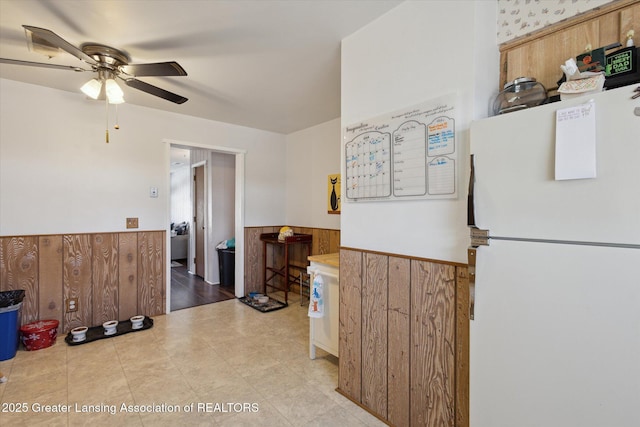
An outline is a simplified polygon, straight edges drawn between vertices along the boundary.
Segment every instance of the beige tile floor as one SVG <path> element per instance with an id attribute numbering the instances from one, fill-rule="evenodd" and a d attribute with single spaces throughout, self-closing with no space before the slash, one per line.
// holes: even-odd
<path id="1" fill-rule="evenodd" d="M 15 358 L 0 362 L 0 370 L 9 380 L 0 386 L 0 426 L 166 426 L 385 426 L 380 421 L 335 391 L 338 367 L 336 358 L 320 350 L 315 361 L 308 358 L 308 320 L 305 308 L 292 301 L 287 308 L 272 313 L 261 313 L 235 300 L 177 311 L 154 318 L 154 326 L 150 329 L 76 346 L 68 346 L 61 335 L 52 347 L 30 352 L 19 350 Z M 142 411 L 153 404 L 155 412 Z M 55 412 L 66 409 L 70 412 Z"/>

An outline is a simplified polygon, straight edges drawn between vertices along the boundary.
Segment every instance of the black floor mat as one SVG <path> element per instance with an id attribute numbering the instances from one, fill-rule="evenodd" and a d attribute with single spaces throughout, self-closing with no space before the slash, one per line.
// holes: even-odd
<path id="1" fill-rule="evenodd" d="M 271 298 L 270 297 L 268 303 L 261 304 L 251 298 L 246 297 L 242 297 L 238 299 L 243 303 L 259 311 L 264 312 L 268 312 L 278 310 L 284 308 L 289 305 L 285 303 Z"/>
<path id="2" fill-rule="evenodd" d="M 135 332 L 148 329 L 153 326 L 153 319 L 147 316 L 145 316 L 142 327 L 138 329 L 133 329 L 132 324 L 130 320 L 119 322 L 116 328 L 116 333 L 109 335 L 104 335 L 104 328 L 101 326 L 97 326 L 89 328 L 86 333 L 86 338 L 84 341 L 74 342 L 72 333 L 70 331 L 65 338 L 65 342 L 70 346 L 80 345 L 100 339 L 110 338 L 132 332 Z"/>

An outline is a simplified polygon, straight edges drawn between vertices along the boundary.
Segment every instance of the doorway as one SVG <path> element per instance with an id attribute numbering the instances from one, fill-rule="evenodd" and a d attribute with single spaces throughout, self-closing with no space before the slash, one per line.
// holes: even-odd
<path id="1" fill-rule="evenodd" d="M 216 247 L 221 239 L 234 238 L 236 250 L 234 274 L 235 278 L 235 286 L 226 292 L 226 298 L 244 296 L 244 161 L 245 151 L 222 147 L 214 147 L 179 141 L 165 140 L 170 158 L 172 149 L 177 148 L 188 150 L 192 153 L 211 153 L 205 158 L 190 159 L 190 165 L 194 166 L 195 177 L 191 177 L 194 189 L 190 203 L 191 217 L 191 231 L 188 261 L 184 272 L 189 274 L 172 283 L 172 272 L 168 262 L 167 273 L 166 313 L 176 310 L 171 302 L 172 286 L 183 286 L 186 279 L 203 280 L 209 287 L 220 282 Z M 223 206 L 216 206 L 215 198 L 209 196 L 216 186 L 226 179 L 226 185 L 233 194 L 232 199 L 226 201 Z M 226 217 L 226 221 L 231 221 L 226 228 L 214 223 L 214 227 L 207 226 L 207 220 L 211 223 L 214 216 L 219 222 L 221 217 Z M 204 189 L 203 203 L 198 206 L 196 192 L 201 193 L 199 189 Z M 226 172 L 211 172 L 223 170 L 216 159 L 224 158 L 223 164 L 228 166 Z M 204 174 L 204 183 L 199 185 L 197 181 Z M 222 238 L 219 233 L 221 229 L 226 231 Z M 198 217 L 203 218 L 203 209 L 205 219 L 198 222 Z M 168 211 L 172 208 L 170 199 Z M 197 241 L 199 248 L 194 247 Z M 217 228 L 217 235 L 213 228 Z M 198 215 L 197 210 L 202 211 Z M 235 240 L 235 236 L 241 237 Z"/>
<path id="2" fill-rule="evenodd" d="M 194 274 L 187 269 L 185 265 L 179 265 L 171 268 L 171 288 L 170 292 L 171 298 L 171 311 L 175 311 L 183 309 L 197 306 L 210 304 L 235 298 L 233 287 L 228 287 L 221 285 L 212 285 L 206 282 L 200 277 Z"/>
<path id="3" fill-rule="evenodd" d="M 193 167 L 194 185 L 194 201 L 193 231 L 194 241 L 194 246 L 195 250 L 193 258 L 194 271 L 196 275 L 203 279 L 205 278 L 205 235 L 206 219 L 205 208 L 207 200 L 206 192 L 205 173 L 206 163 L 197 165 Z"/>

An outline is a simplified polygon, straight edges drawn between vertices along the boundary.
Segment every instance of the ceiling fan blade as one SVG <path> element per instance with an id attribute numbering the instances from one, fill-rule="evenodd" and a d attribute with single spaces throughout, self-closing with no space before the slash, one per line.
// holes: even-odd
<path id="1" fill-rule="evenodd" d="M 186 76 L 187 72 L 175 61 L 170 61 L 170 62 L 139 64 L 129 64 L 121 67 L 121 71 L 129 75 L 138 77 L 153 76 Z"/>
<path id="2" fill-rule="evenodd" d="M 78 72 L 92 71 L 78 67 L 62 65 L 36 62 L 17 60 L 5 58 L 0 58 L 0 63 L 3 63 L 13 65 L 32 66 L 37 67 L 59 69 L 70 70 Z"/>
<path id="3" fill-rule="evenodd" d="M 59 48 L 67 52 L 81 60 L 93 65 L 97 65 L 98 64 L 96 60 L 90 56 L 86 54 L 81 50 L 60 37 L 58 35 L 47 29 L 25 25 L 22 26 L 27 32 L 28 39 L 29 37 L 32 42 L 35 34 L 36 38 L 42 39 L 51 45 Z"/>
<path id="4" fill-rule="evenodd" d="M 128 86 L 159 97 L 177 104 L 181 104 L 187 101 L 189 99 L 184 97 L 136 79 L 131 78 L 129 79 L 123 79 Z"/>

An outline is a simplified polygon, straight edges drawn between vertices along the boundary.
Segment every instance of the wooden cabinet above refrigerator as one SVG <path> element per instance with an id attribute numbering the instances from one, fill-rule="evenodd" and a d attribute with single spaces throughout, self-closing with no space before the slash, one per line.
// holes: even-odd
<path id="1" fill-rule="evenodd" d="M 619 42 L 624 46 L 627 39 L 627 33 L 631 30 L 635 31 L 634 40 L 636 46 L 640 46 L 640 0 L 617 0 L 600 7 L 544 28 L 500 45 L 500 74 L 499 89 L 503 88 L 504 84 L 522 76 L 533 77 L 543 84 L 551 96 L 558 87 L 557 82 L 563 75 L 560 67 L 567 59 L 572 58 L 585 51 L 585 46 L 590 45 L 594 49 Z"/>

